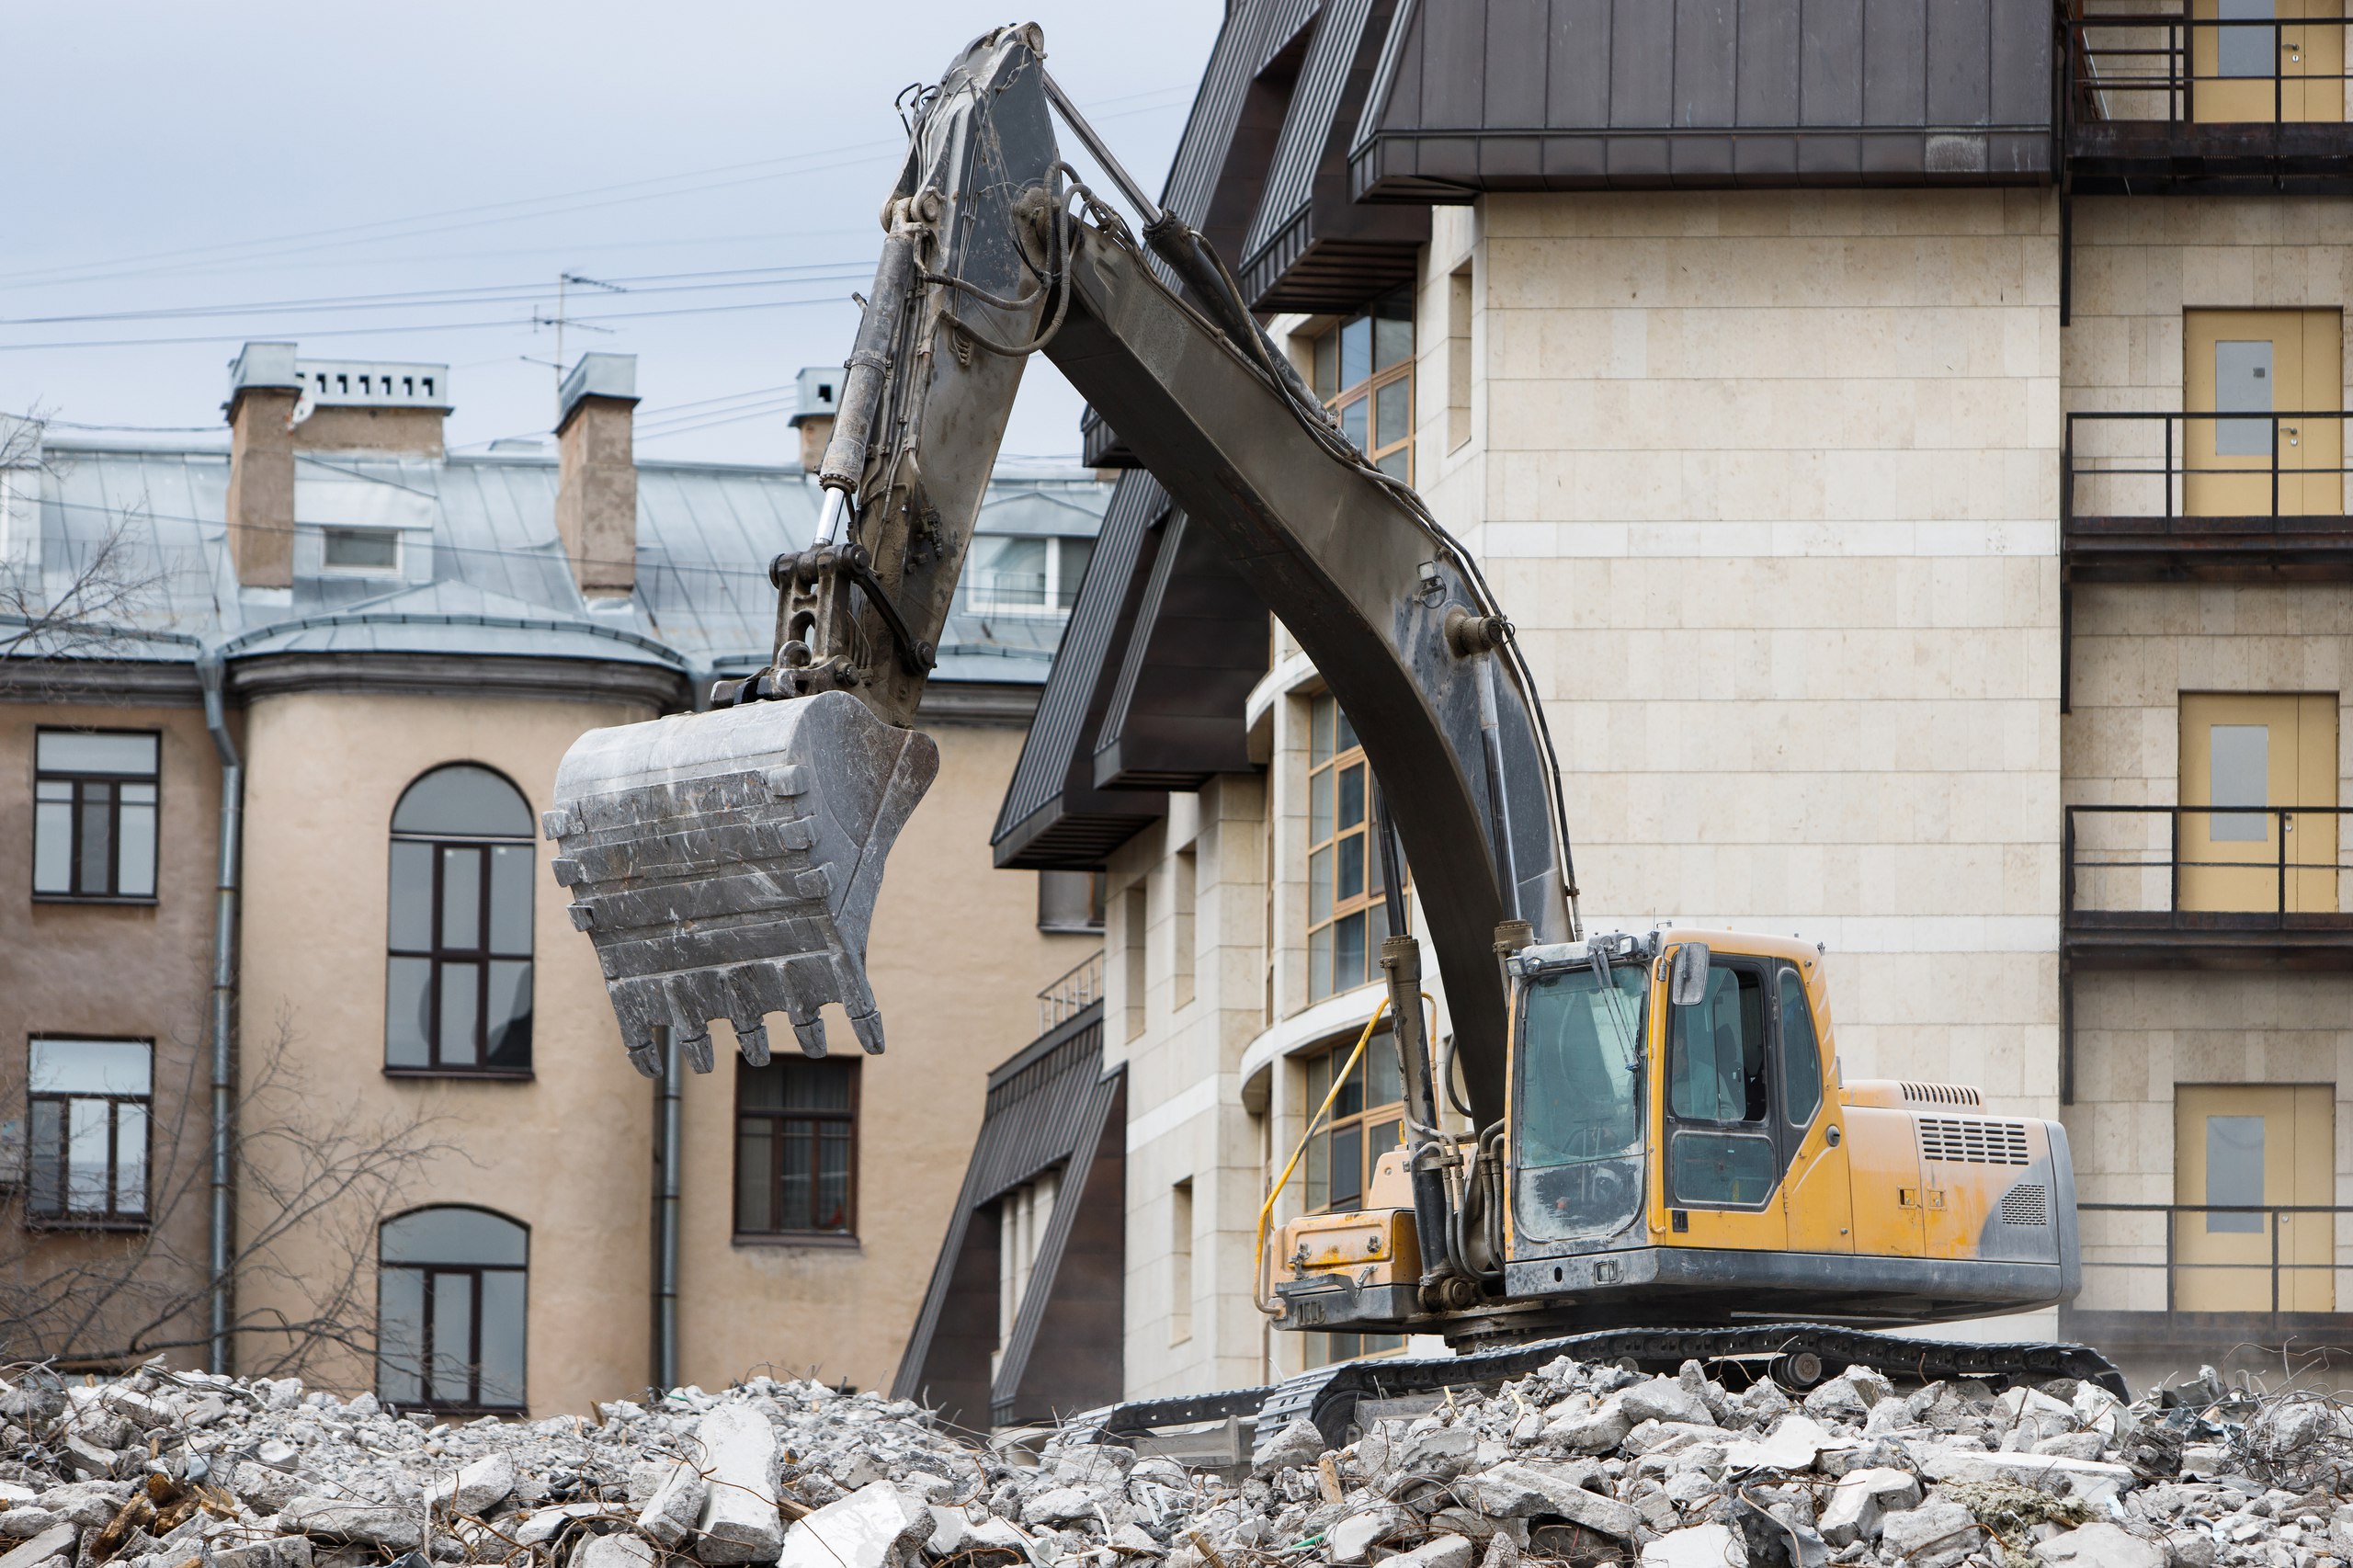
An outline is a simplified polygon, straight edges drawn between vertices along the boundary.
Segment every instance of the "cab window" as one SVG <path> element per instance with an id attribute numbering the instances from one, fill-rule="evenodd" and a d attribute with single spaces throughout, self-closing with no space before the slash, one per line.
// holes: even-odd
<path id="1" fill-rule="evenodd" d="M 1680 1207 L 1747 1208 L 1764 1204 L 1775 1187 L 1779 1162 L 1769 1123 L 1771 1089 L 1768 1069 L 1766 974 L 1756 967 L 1712 963 L 1706 993 L 1698 1003 L 1671 1008 L 1669 1033 L 1667 1103 L 1672 1121 L 1666 1159 L 1670 1201 Z"/>
<path id="2" fill-rule="evenodd" d="M 1782 1058 L 1785 1111 L 1790 1126 L 1801 1129 L 1810 1126 L 1820 1108 L 1823 1096 L 1823 1076 L 1820 1051 L 1803 981 L 1795 969 L 1785 965 L 1778 971 L 1776 984 L 1779 1011 L 1779 1042 Z"/>

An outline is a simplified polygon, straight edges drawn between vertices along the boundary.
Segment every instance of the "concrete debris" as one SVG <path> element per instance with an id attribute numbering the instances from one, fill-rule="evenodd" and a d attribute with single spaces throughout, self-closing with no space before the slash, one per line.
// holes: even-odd
<path id="1" fill-rule="evenodd" d="M 1383 1416 L 1339 1446 L 1303 1420 L 1265 1436 L 1245 1466 L 1199 1469 L 1092 1440 L 1079 1427 L 984 1447 L 906 1403 L 773 1379 L 601 1405 L 596 1418 L 449 1421 L 305 1390 L 292 1380 L 240 1381 L 151 1369 L 72 1388 L 35 1369 L 0 1389 L 0 1568 L 2353 1568 L 2353 1417 L 2327 1396 L 2254 1393 L 2207 1376 L 2131 1403 L 2071 1379 L 2008 1390 L 1968 1380 L 1900 1388 L 1871 1368 L 1844 1368 L 1802 1396 L 1695 1362 L 1665 1378 L 1561 1359 L 1495 1389 L 1455 1388 L 1422 1415 Z"/>

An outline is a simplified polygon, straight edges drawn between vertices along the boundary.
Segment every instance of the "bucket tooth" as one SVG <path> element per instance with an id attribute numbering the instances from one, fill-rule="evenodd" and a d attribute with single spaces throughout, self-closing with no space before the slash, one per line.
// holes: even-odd
<path id="1" fill-rule="evenodd" d="M 865 944 L 889 848 L 938 772 L 938 749 L 926 735 L 886 724 L 848 692 L 836 691 L 590 732 L 567 751 L 542 827 L 559 845 L 560 881 L 571 890 L 574 923 L 594 941 L 624 1040 L 640 1070 L 659 1072 L 659 1053 L 644 1043 L 666 1027 L 697 1073 L 712 1069 L 710 1020 L 733 1019 L 746 1061 L 767 1059 L 766 1014 L 787 1013 L 804 1052 L 824 1054 L 821 1008 L 841 1004 L 867 1051 L 881 1050 L 882 1024 L 865 971 Z"/>
<path id="2" fill-rule="evenodd" d="M 658 1077 L 661 1073 L 661 1056 L 658 1048 L 651 1043 L 630 1048 L 628 1054 L 631 1064 L 641 1075 L 649 1079 Z"/>

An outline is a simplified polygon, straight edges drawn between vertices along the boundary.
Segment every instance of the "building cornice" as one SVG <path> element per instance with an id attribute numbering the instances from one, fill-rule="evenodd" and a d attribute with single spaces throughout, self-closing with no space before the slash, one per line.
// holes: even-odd
<path id="1" fill-rule="evenodd" d="M 932 682 L 926 687 L 917 711 L 918 720 L 926 724 L 947 726 L 1027 727 L 1034 718 L 1042 687 L 1035 684 L 999 682 Z"/>
<path id="2" fill-rule="evenodd" d="M 687 679 L 676 670 L 637 662 L 525 656 L 375 652 L 365 653 L 287 653 L 233 659 L 229 666 L 229 691 L 241 701 L 313 692 L 448 697 L 494 697 L 642 704 L 665 711 L 687 705 Z"/>
<path id="3" fill-rule="evenodd" d="M 0 659 L 0 700 L 32 703 L 62 703 L 156 707 L 201 706 L 203 693 L 192 662 L 175 660 L 102 661 L 84 659 Z"/>

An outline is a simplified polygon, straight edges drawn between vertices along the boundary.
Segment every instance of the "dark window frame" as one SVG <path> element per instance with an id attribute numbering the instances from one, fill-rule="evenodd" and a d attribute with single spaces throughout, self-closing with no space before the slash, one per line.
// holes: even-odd
<path id="1" fill-rule="evenodd" d="M 425 833 L 392 829 L 388 835 L 387 886 L 391 886 L 392 846 L 404 844 L 426 846 L 431 857 L 427 944 L 423 948 L 396 946 L 387 905 L 387 1058 L 381 1069 L 386 1077 L 461 1078 L 499 1081 L 530 1081 L 535 1077 L 533 1032 L 536 1020 L 536 906 L 537 840 L 529 835 Z M 494 850 L 502 847 L 524 847 L 531 856 L 532 906 L 528 923 L 531 942 L 521 954 L 496 949 L 492 916 Z M 424 1064 L 395 1064 L 390 1061 L 391 960 L 424 960 L 430 965 L 426 994 L 427 1062 Z M 529 965 L 525 983 L 532 1002 L 525 1016 L 522 1065 L 491 1063 L 492 966 L 501 961 Z M 475 918 L 478 947 L 453 948 L 443 942 L 444 881 L 449 850 L 474 852 L 478 861 Z M 464 965 L 474 969 L 473 1062 L 445 1060 L 441 1024 L 444 977 L 451 967 Z M 529 798 L 502 772 L 476 763 L 443 764 L 416 776 L 408 790 L 445 767 L 472 767 L 494 774 L 516 792 L 529 812 Z"/>
<path id="2" fill-rule="evenodd" d="M 144 1232 L 153 1225 L 152 1205 L 155 1175 L 154 1041 L 149 1037 L 39 1033 L 27 1038 L 28 1082 L 21 1182 L 26 1229 L 45 1232 Z M 143 1095 L 40 1092 L 29 1088 L 29 1062 L 32 1045 L 44 1041 L 67 1043 L 134 1044 L 146 1050 L 149 1090 Z M 76 1101 L 97 1101 L 108 1105 L 106 1210 L 102 1212 L 74 1210 L 65 1205 L 74 1168 L 70 1160 L 71 1104 Z M 55 1208 L 36 1208 L 38 1185 L 35 1177 L 37 1108 L 44 1104 L 59 1106 L 62 1128 Z M 142 1204 L 136 1211 L 120 1208 L 121 1106 L 140 1106 L 144 1118 Z"/>
<path id="3" fill-rule="evenodd" d="M 745 1074 L 758 1070 L 738 1057 L 736 1068 L 731 1220 L 732 1241 L 738 1245 L 777 1245 L 854 1246 L 861 1244 L 858 1230 L 862 1075 L 857 1058 L 830 1056 L 820 1061 L 802 1057 L 779 1057 L 774 1060 L 780 1065 L 835 1063 L 847 1083 L 847 1108 L 794 1108 L 745 1106 Z M 782 1151 L 786 1146 L 785 1124 L 798 1122 L 808 1126 L 813 1150 L 823 1147 L 823 1126 L 847 1126 L 847 1176 L 842 1204 L 842 1221 L 838 1226 L 785 1225 L 765 1230 L 745 1230 L 742 1224 L 745 1185 L 750 1177 L 745 1160 L 745 1123 L 755 1120 L 765 1123 L 769 1168 L 763 1178 L 768 1212 L 781 1216 L 784 1210 Z M 816 1202 L 816 1164 L 812 1161 L 811 1204 Z"/>
<path id="4" fill-rule="evenodd" d="M 28 880 L 38 877 L 40 789 L 43 784 L 64 783 L 72 789 L 68 815 L 68 891 L 41 890 L 35 883 L 30 896 L 36 903 L 152 906 L 158 903 L 162 835 L 161 766 L 162 733 L 159 729 L 124 728 L 85 728 L 51 725 L 36 727 L 34 748 L 35 852 L 28 866 Z M 39 762 L 40 737 L 51 733 L 70 735 L 134 735 L 153 739 L 155 746 L 155 770 L 145 775 L 43 768 Z M 146 893 L 122 893 L 121 786 L 142 783 L 155 792 L 151 806 L 156 819 L 148 875 L 153 891 Z M 80 887 L 84 856 L 84 791 L 94 787 L 106 790 L 108 814 L 108 887 L 101 892 Z"/>
<path id="5" fill-rule="evenodd" d="M 421 1275 L 419 1342 L 416 1378 L 425 1397 L 419 1402 L 397 1401 L 401 1407 L 443 1415 L 471 1416 L 522 1414 L 528 1412 L 529 1311 L 531 1226 L 509 1214 L 475 1203 L 425 1204 L 389 1217 L 378 1224 L 378 1322 L 381 1334 L 383 1278 L 395 1272 Z M 425 1211 L 456 1209 L 483 1213 L 511 1225 L 521 1233 L 524 1260 L 520 1265 L 489 1264 L 385 1263 L 382 1259 L 384 1228 Z M 508 1274 L 522 1276 L 521 1311 L 524 1329 L 524 1387 L 514 1403 L 484 1402 L 481 1391 L 483 1275 Z M 465 1276 L 471 1283 L 468 1356 L 465 1364 L 466 1398 L 450 1400 L 434 1398 L 433 1377 L 437 1278 Z M 383 1383 L 381 1341 L 377 1351 L 379 1390 Z"/>

